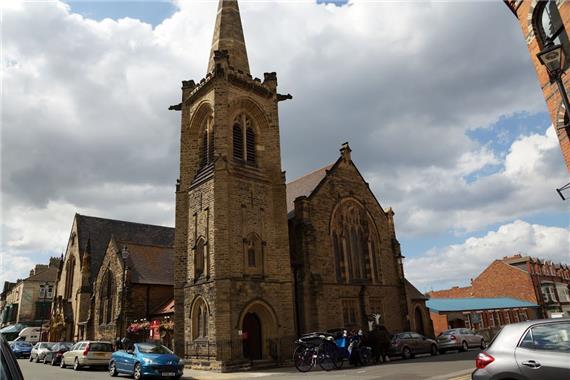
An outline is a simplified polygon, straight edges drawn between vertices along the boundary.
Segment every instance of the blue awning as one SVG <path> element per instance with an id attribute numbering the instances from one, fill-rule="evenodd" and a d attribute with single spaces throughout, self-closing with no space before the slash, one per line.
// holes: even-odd
<path id="1" fill-rule="evenodd" d="M 501 309 L 524 308 L 535 308 L 539 306 L 536 304 L 521 300 L 512 298 L 433 298 L 426 301 L 426 306 L 431 310 L 441 312 L 454 312 L 465 311 L 488 310 Z"/>

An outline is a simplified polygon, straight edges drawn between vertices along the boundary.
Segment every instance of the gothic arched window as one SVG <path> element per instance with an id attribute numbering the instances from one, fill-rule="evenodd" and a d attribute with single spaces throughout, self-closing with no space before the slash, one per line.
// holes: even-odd
<path id="1" fill-rule="evenodd" d="M 113 276 L 110 270 L 107 269 L 103 277 L 100 288 L 100 298 L 99 321 L 101 323 L 112 323 L 114 314 L 114 297 L 115 285 L 113 280 Z"/>
<path id="2" fill-rule="evenodd" d="M 205 242 L 203 238 L 200 238 L 196 244 L 195 252 L 194 271 L 194 277 L 197 279 L 201 277 L 205 274 L 206 255 L 205 254 Z"/>
<path id="3" fill-rule="evenodd" d="M 75 268 L 75 260 L 74 256 L 71 256 L 66 265 L 66 276 L 65 289 L 64 293 L 66 299 L 70 299 L 72 296 L 72 292 L 74 276 Z"/>
<path id="4" fill-rule="evenodd" d="M 258 274 L 262 273 L 263 269 L 263 245 L 261 240 L 259 236 L 255 233 L 251 233 L 244 241 L 245 245 L 245 262 L 246 272 L 253 274 Z"/>
<path id="5" fill-rule="evenodd" d="M 376 228 L 370 216 L 363 206 L 354 200 L 345 200 L 338 206 L 333 214 L 331 222 L 331 244 L 338 282 L 343 283 L 354 281 L 370 281 L 381 280 L 378 256 L 379 239 L 376 232 Z"/>
<path id="6" fill-rule="evenodd" d="M 256 153 L 256 137 L 251 118 L 243 112 L 235 118 L 232 132 L 233 140 L 233 156 L 235 160 L 245 162 L 250 165 L 255 165 L 257 160 Z"/>
<path id="7" fill-rule="evenodd" d="M 201 138 L 200 155 L 199 154 L 200 169 L 201 169 L 212 163 L 214 159 L 215 139 L 214 131 L 213 126 L 213 118 L 210 116 L 205 119 L 205 120 L 202 126 Z"/>
<path id="8" fill-rule="evenodd" d="M 191 317 L 192 319 L 192 339 L 203 339 L 208 337 L 208 321 L 209 323 L 208 309 L 207 305 L 203 298 L 200 297 L 196 300 L 192 309 Z"/>

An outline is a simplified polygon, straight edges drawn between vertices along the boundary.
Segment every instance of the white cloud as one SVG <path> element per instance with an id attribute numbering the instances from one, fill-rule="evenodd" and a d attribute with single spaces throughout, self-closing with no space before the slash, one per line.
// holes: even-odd
<path id="1" fill-rule="evenodd" d="M 474 230 L 494 221 L 524 214 L 523 203 L 529 212 L 556 207 L 544 194 L 559 185 L 561 159 L 550 135 L 521 139 L 508 156 L 503 172 L 468 183 L 464 177 L 501 161 L 494 152 L 469 138 L 465 132 L 521 111 L 538 112 L 545 108 L 518 24 L 502 3 L 455 3 L 405 4 L 352 1 L 349 7 L 322 6 L 311 2 L 244 2 L 240 4 L 252 73 L 258 77 L 265 71 L 278 71 L 281 92 L 294 94 L 294 101 L 281 103 L 280 114 L 283 163 L 290 179 L 336 158 L 339 143 L 350 140 L 356 161 L 371 181 L 382 202 L 396 207 L 398 232 L 411 235 L 451 229 Z M 178 174 L 179 114 L 166 109 L 180 100 L 180 80 L 199 79 L 205 74 L 217 2 L 179 1 L 179 10 L 157 27 L 132 19 L 94 21 L 72 13 L 66 4 L 21 2 L 3 11 L 2 204 L 2 244 L 5 261 L 23 257 L 37 259 L 34 249 L 57 255 L 66 242 L 74 212 L 172 226 L 174 185 Z M 525 167 L 524 157 L 533 157 L 533 166 Z"/>
<path id="2" fill-rule="evenodd" d="M 481 272 L 494 260 L 520 252 L 524 254 L 563 263 L 570 264 L 570 231 L 563 228 L 531 224 L 521 220 L 517 220 L 512 223 L 506 224 L 480 238 L 473 237 L 466 239 L 463 243 L 430 250 L 422 257 L 407 259 L 405 263 L 406 277 L 418 287 L 428 291 L 430 286 L 435 290 L 445 288 L 454 285 L 468 285 L 468 279 L 474 278 Z"/>

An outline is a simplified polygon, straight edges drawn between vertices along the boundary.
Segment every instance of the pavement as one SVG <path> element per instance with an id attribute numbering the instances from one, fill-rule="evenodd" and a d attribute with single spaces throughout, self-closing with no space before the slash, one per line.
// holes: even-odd
<path id="1" fill-rule="evenodd" d="M 270 380 L 327 379 L 398 380 L 470 380 L 474 367 L 474 358 L 479 351 L 473 350 L 468 352 L 453 352 L 435 356 L 424 356 L 409 360 L 394 360 L 388 363 L 372 366 L 356 368 L 350 367 L 328 372 L 317 369 L 307 373 L 300 373 L 294 368 L 284 368 L 256 371 L 233 373 L 220 373 L 205 371 L 199 371 L 186 369 L 183 379 L 190 380 L 220 380 L 249 379 Z M 78 372 L 71 369 L 63 369 L 42 364 L 31 363 L 24 358 L 18 361 L 26 380 L 96 380 L 109 379 L 108 373 L 102 369 L 86 369 Z M 120 376 L 119 379 L 128 377 Z"/>

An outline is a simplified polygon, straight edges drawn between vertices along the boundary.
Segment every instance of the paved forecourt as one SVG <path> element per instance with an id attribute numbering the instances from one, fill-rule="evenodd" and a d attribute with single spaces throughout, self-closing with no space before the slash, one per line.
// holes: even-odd
<path id="1" fill-rule="evenodd" d="M 421 357 L 411 360 L 395 360 L 386 364 L 357 368 L 350 367 L 328 372 L 316 369 L 308 373 L 298 373 L 295 368 L 285 368 L 257 371 L 225 374 L 203 371 L 195 371 L 186 369 L 184 379 L 213 380 L 254 379 L 273 379 L 277 380 L 326 378 L 327 379 L 349 379 L 370 380 L 374 379 L 415 380 L 470 380 L 470 374 L 474 369 L 474 359 L 478 351 L 470 351 L 462 353 L 449 353 L 432 357 L 428 356 Z M 24 359 L 17 360 L 26 380 L 98 380 L 110 378 L 105 369 L 84 369 L 80 371 L 75 371 L 70 368 L 64 369 L 42 364 L 31 363 Z"/>

